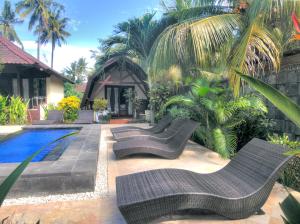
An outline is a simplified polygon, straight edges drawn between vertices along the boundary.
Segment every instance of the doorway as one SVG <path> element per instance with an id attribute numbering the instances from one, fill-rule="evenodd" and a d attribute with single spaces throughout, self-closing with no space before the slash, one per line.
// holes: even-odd
<path id="1" fill-rule="evenodd" d="M 126 96 L 126 92 L 129 90 L 134 91 L 134 86 L 105 86 L 105 97 L 108 101 L 108 110 L 111 111 L 113 117 L 132 117 L 133 115 L 133 105 L 131 101 Z"/>

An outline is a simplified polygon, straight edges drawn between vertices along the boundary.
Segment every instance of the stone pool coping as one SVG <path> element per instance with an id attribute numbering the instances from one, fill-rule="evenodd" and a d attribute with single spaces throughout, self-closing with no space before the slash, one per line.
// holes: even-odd
<path id="1" fill-rule="evenodd" d="M 71 142 L 65 151 L 57 161 L 44 161 L 30 164 L 15 184 L 9 193 L 8 198 L 12 198 L 49 195 L 58 194 L 68 194 L 86 192 L 93 192 L 95 188 L 98 158 L 99 154 L 101 129 L 100 125 L 94 124 L 89 125 L 46 125 L 40 126 L 34 125 L 22 127 L 25 129 L 37 129 L 60 128 L 81 128 L 75 140 Z M 0 164 L 0 182 L 2 182 L 20 163 Z"/>

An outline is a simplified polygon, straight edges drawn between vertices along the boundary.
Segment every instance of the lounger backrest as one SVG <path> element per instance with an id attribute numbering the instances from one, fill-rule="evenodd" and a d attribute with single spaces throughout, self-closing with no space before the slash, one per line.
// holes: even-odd
<path id="1" fill-rule="evenodd" d="M 172 136 L 178 132 L 180 127 L 182 126 L 187 119 L 176 119 L 171 122 L 170 126 L 167 127 L 163 132 L 158 134 L 155 134 L 153 135 L 161 138 L 167 138 Z"/>
<path id="2" fill-rule="evenodd" d="M 49 112 L 48 110 L 48 115 L 47 120 L 55 121 L 59 122 L 62 122 L 63 120 L 63 111 L 55 110 L 50 110 Z"/>
<path id="3" fill-rule="evenodd" d="M 250 186 L 257 189 L 258 188 L 267 182 L 274 182 L 278 179 L 281 169 L 283 169 L 287 163 L 292 157 L 283 155 L 287 148 L 280 145 L 275 145 L 259 139 L 254 138 L 241 149 L 238 153 L 231 161 L 221 172 L 231 173 L 239 179 L 245 183 L 249 183 L 249 187 Z"/>
<path id="4" fill-rule="evenodd" d="M 79 110 L 78 113 L 78 120 L 84 120 L 92 122 L 94 121 L 94 111 L 92 110 Z"/>
<path id="5" fill-rule="evenodd" d="M 153 128 L 149 129 L 151 132 L 155 133 L 159 133 L 164 131 L 170 124 L 172 120 L 172 117 L 168 115 L 165 116 L 160 120 L 158 122 Z"/>
<path id="6" fill-rule="evenodd" d="M 189 119 L 188 118 L 180 128 L 178 132 L 170 139 L 169 138 L 168 144 L 173 150 L 179 152 L 177 153 L 181 153 L 184 149 L 187 142 L 190 138 L 199 125 L 199 123 L 195 121 Z"/>

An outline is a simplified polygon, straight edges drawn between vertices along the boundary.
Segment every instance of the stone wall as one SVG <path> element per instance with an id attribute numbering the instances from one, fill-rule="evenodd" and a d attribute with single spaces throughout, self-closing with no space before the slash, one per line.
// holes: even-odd
<path id="1" fill-rule="evenodd" d="M 266 76 L 265 81 L 270 84 L 274 87 L 279 90 L 292 99 L 300 106 L 300 53 L 297 54 L 286 56 L 283 60 L 282 66 L 281 67 L 281 71 L 277 74 L 273 74 Z M 269 115 L 276 123 L 275 132 L 280 133 L 287 133 L 292 139 L 296 139 L 300 140 L 300 129 L 283 114 L 268 101 L 267 104 L 269 108 Z"/>

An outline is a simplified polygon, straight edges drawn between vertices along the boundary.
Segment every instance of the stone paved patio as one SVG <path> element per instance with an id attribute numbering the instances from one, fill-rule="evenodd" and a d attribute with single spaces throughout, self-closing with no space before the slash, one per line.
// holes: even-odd
<path id="1" fill-rule="evenodd" d="M 117 208 L 116 204 L 115 187 L 115 177 L 117 176 L 145 170 L 161 168 L 178 168 L 185 169 L 201 173 L 213 172 L 221 168 L 229 162 L 221 159 L 213 152 L 193 143 L 189 143 L 184 152 L 179 159 L 173 160 L 166 160 L 153 157 L 145 159 L 140 157 L 134 157 L 118 161 L 115 160 L 111 147 L 113 142 L 111 139 L 110 127 L 115 127 L 118 125 L 103 125 L 101 134 L 105 136 L 106 141 L 100 144 L 107 144 L 108 156 L 108 195 L 94 200 L 59 202 L 52 202 L 47 204 L 35 205 L 9 206 L 0 208 L 0 220 L 10 216 L 12 223 L 36 223 L 39 219 L 41 223 L 54 223 L 58 224 L 73 223 L 86 223 L 121 224 L 126 223 Z M 266 214 L 253 216 L 247 219 L 232 221 L 216 215 L 210 215 L 186 216 L 182 217 L 176 216 L 164 218 L 157 222 L 167 224 L 211 224 L 215 223 L 246 224 L 276 224 L 283 223 L 281 216 L 281 211 L 278 204 L 288 195 L 280 184 L 276 184 L 270 196 L 263 209 Z"/>

